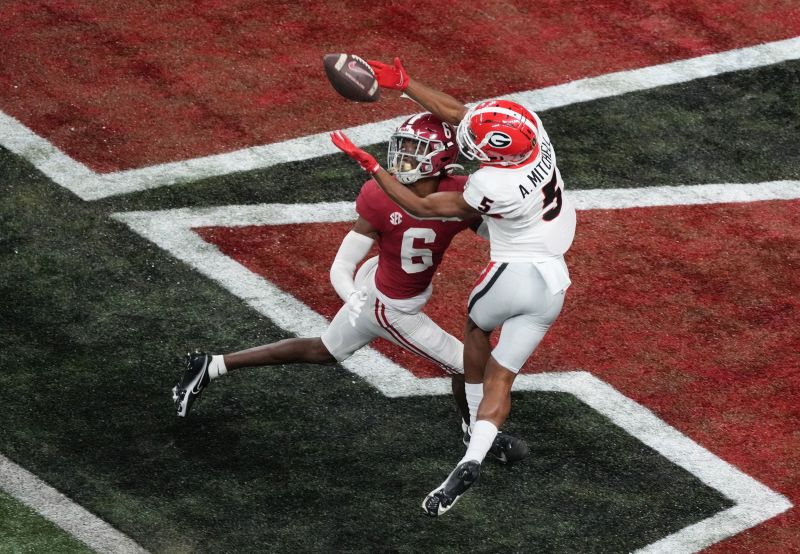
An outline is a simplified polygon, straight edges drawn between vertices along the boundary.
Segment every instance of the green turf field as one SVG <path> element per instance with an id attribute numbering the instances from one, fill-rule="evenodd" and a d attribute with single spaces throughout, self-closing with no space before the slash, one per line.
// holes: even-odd
<path id="1" fill-rule="evenodd" d="M 0 490 L 0 552 L 7 554 L 35 554 L 49 552 L 64 554 L 84 554 L 92 551 L 91 550 L 56 526 L 16 500 Z"/>

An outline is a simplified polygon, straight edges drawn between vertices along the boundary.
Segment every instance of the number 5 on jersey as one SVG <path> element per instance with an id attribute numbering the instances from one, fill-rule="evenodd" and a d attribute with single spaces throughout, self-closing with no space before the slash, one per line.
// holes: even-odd
<path id="1" fill-rule="evenodd" d="M 542 218 L 545 221 L 551 221 L 557 217 L 560 214 L 562 206 L 562 190 L 558 185 L 557 172 L 554 172 L 552 179 L 541 189 L 544 195 L 543 206 L 543 210 L 547 210 L 543 213 Z M 556 203 L 551 209 L 547 209 L 552 203 Z"/>
<path id="2" fill-rule="evenodd" d="M 480 203 L 479 210 L 485 213 L 487 213 L 491 208 L 491 204 L 495 201 L 484 196 Z"/>

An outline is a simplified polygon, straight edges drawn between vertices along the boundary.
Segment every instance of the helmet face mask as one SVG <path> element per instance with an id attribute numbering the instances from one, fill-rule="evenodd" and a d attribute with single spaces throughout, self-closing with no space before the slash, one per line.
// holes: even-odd
<path id="1" fill-rule="evenodd" d="M 495 100 L 481 103 L 467 111 L 457 130 L 457 140 L 461 153 L 470 160 L 477 160 L 486 165 L 511 166 L 523 163 L 538 151 L 538 130 L 536 121 L 531 113 L 521 105 L 505 100 Z"/>
<path id="2" fill-rule="evenodd" d="M 415 136 L 401 133 L 397 133 L 391 137 L 389 148 L 388 163 L 390 172 L 403 184 L 410 184 L 432 172 L 432 165 L 427 158 L 431 151 L 431 143 L 425 140 L 421 140 Z"/>
<path id="3" fill-rule="evenodd" d="M 387 163 L 389 170 L 399 182 L 409 185 L 422 178 L 444 174 L 456 160 L 458 155 L 458 148 L 453 139 L 455 134 L 451 126 L 428 113 L 413 116 L 399 126 L 391 138 L 389 143 Z"/>

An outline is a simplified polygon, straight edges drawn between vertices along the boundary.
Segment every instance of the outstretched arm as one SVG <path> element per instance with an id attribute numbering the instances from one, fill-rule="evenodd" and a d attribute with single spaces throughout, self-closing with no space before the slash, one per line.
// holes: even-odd
<path id="1" fill-rule="evenodd" d="M 385 169 L 381 168 L 373 176 L 388 197 L 395 201 L 402 208 L 413 216 L 422 218 L 431 217 L 456 217 L 460 219 L 469 219 L 480 213 L 464 201 L 464 196 L 459 192 L 435 192 L 424 197 L 419 197 L 393 177 Z"/>
<path id="2" fill-rule="evenodd" d="M 467 204 L 460 192 L 436 192 L 424 197 L 419 197 L 408 188 L 400 183 L 390 174 L 381 167 L 373 176 L 386 194 L 406 211 L 412 215 L 419 218 L 446 217 L 454 217 L 462 219 L 469 219 L 480 213 Z"/>
<path id="3" fill-rule="evenodd" d="M 455 217 L 463 219 L 469 219 L 481 213 L 472 207 L 464 200 L 462 193 L 452 192 L 439 192 L 431 194 L 423 198 L 418 196 L 405 186 L 400 183 L 378 164 L 374 157 L 355 146 L 340 130 L 331 134 L 331 139 L 337 147 L 359 163 L 366 171 L 372 175 L 387 195 L 411 215 L 421 218 L 440 217 Z"/>
<path id="4" fill-rule="evenodd" d="M 378 61 L 368 60 L 368 63 L 372 68 L 381 87 L 394 89 L 402 91 L 440 119 L 457 126 L 463 118 L 467 111 L 463 103 L 457 99 L 445 93 L 431 88 L 416 80 L 410 79 L 399 58 L 395 58 L 393 66 Z"/>
<path id="5" fill-rule="evenodd" d="M 420 104 L 426 109 L 441 119 L 457 127 L 467 112 L 467 110 L 463 103 L 449 95 L 431 88 L 416 80 L 410 80 L 405 92 L 409 96 Z"/>

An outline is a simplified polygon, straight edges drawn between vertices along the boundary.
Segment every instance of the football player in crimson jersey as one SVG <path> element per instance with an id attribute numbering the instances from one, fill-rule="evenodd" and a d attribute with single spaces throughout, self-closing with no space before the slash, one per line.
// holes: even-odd
<path id="1" fill-rule="evenodd" d="M 397 57 L 392 65 L 369 60 L 381 87 L 400 90 L 444 121 L 457 126 L 457 142 L 462 155 L 481 162 L 480 168 L 469 177 L 464 191 L 441 191 L 422 197 L 412 194 L 387 172 L 368 154 L 360 150 L 339 131 L 331 135 L 334 144 L 358 162 L 397 204 L 416 217 L 457 217 L 465 219 L 483 216 L 490 233 L 491 259 L 469 296 L 464 348 L 466 395 L 472 423 L 470 443 L 466 453 L 448 477 L 423 500 L 422 508 L 428 515 L 437 516 L 445 513 L 478 478 L 481 464 L 510 411 L 510 392 L 515 377 L 560 312 L 570 280 L 563 255 L 572 243 L 575 227 L 575 209 L 566 195 L 553 148 L 538 116 L 519 104 L 506 100 L 486 101 L 468 109 L 458 100 L 409 78 Z M 492 350 L 489 338 L 492 331 L 501 326 L 498 344 Z"/>
<path id="2" fill-rule="evenodd" d="M 194 401 L 209 383 L 230 370 L 248 367 L 302 362 L 323 364 L 341 362 L 377 337 L 382 337 L 439 365 L 452 375 L 453 394 L 462 416 L 465 444 L 469 441 L 468 427 L 469 415 L 464 389 L 463 344 L 442 329 L 421 311 L 432 293 L 431 281 L 453 236 L 471 226 L 478 232 L 482 219 L 418 219 L 409 215 L 385 195 L 374 180 L 367 180 L 356 200 L 357 221 L 342 242 L 330 270 L 331 284 L 345 303 L 322 336 L 313 338 L 292 338 L 230 354 L 214 355 L 199 352 L 187 355 L 185 374 L 172 391 L 178 416 L 186 416 Z M 389 167 L 410 193 L 422 197 L 437 191 L 463 192 L 466 177 L 449 175 L 458 155 L 454 128 L 428 113 L 412 116 L 400 126 L 391 137 L 388 152 Z M 492 445 L 491 454 L 503 463 L 518 461 L 528 454 L 526 442 L 500 433 Z M 379 247 L 379 255 L 364 262 L 357 273 L 355 268 L 366 256 L 376 241 Z"/>

